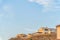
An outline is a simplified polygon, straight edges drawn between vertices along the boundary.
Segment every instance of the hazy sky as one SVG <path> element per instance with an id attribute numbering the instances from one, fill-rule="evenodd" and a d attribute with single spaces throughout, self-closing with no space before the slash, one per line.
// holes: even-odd
<path id="1" fill-rule="evenodd" d="M 40 28 L 41 26 L 45 27 L 46 26 L 54 28 L 57 24 L 60 24 L 60 0 L 0 0 L 0 40 L 7 40 L 11 37 L 16 36 L 16 34 L 22 33 L 26 33 L 25 34 L 34 32 Z"/>

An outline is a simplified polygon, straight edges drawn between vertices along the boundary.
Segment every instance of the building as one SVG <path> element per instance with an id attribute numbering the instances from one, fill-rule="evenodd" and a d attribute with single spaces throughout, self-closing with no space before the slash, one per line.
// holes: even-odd
<path id="1" fill-rule="evenodd" d="M 57 39 L 60 40 L 60 25 L 58 25 L 56 26 L 57 34 Z"/>
<path id="2" fill-rule="evenodd" d="M 28 35 L 24 34 L 17 34 L 16 38 L 26 37 Z"/>
<path id="3" fill-rule="evenodd" d="M 52 28 L 44 27 L 42 27 L 37 31 L 43 34 L 47 34 L 56 33 L 56 29 Z"/>
<path id="4" fill-rule="evenodd" d="M 27 38 L 31 38 L 32 36 L 32 34 L 28 34 L 27 37 Z"/>

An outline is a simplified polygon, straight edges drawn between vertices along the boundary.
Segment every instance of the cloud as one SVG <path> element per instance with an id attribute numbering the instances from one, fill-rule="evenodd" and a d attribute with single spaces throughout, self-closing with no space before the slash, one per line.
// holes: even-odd
<path id="1" fill-rule="evenodd" d="M 56 0 L 30 0 L 28 1 L 33 2 L 38 3 L 38 4 L 43 6 L 43 10 L 41 11 L 46 12 L 47 12 L 53 9 L 55 10 L 56 9 L 60 9 L 60 4 L 59 6 L 60 2 L 59 0 L 55 1 Z M 58 4 L 58 2 L 59 2 L 59 3 Z"/>
<path id="2" fill-rule="evenodd" d="M 49 4 L 53 1 L 51 0 L 29 0 L 31 3 L 32 1 L 44 6 L 45 7 L 49 6 Z"/>
<path id="3" fill-rule="evenodd" d="M 29 33 L 33 32 L 38 32 L 36 30 L 32 28 L 26 28 L 28 27 L 24 28 L 24 32 L 25 31 Z M 34 31 L 34 30 L 35 30 L 36 31 Z"/>
<path id="4" fill-rule="evenodd" d="M 3 8 L 4 11 L 8 11 L 9 9 L 10 8 L 6 5 L 4 5 Z"/>
<path id="5" fill-rule="evenodd" d="M 9 5 L 5 4 L 5 6 L 4 4 L 2 8 L 4 13 L 3 14 L 7 17 L 12 18 L 14 15 L 14 13 L 12 5 Z"/>
<path id="6" fill-rule="evenodd" d="M 49 7 L 50 9 L 53 2 L 53 0 L 29 0 L 30 2 L 34 2 L 38 4 L 43 6 L 43 8 L 42 12 L 47 12 L 49 9 Z"/>
<path id="7" fill-rule="evenodd" d="M 35 0 L 29 0 L 27 1 L 33 2 Z"/>
<path id="8" fill-rule="evenodd" d="M 25 28 L 26 31 L 31 31 L 33 30 L 29 28 Z"/>
<path id="9" fill-rule="evenodd" d="M 35 29 L 28 28 L 25 28 L 23 29 L 29 32 L 31 32 Z"/>
<path id="10" fill-rule="evenodd" d="M 7 12 L 10 12 L 12 10 L 12 6 L 10 5 L 3 5 L 3 10 Z"/>

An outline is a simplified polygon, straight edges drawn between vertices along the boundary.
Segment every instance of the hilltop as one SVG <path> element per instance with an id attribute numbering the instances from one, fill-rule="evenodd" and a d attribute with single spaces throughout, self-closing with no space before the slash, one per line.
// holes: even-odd
<path id="1" fill-rule="evenodd" d="M 36 32 L 31 34 L 26 34 L 28 35 L 24 34 L 17 34 L 16 37 L 8 39 L 11 40 L 56 40 L 56 29 L 52 28 L 44 27 L 46 28 L 43 27 L 41 28 Z"/>

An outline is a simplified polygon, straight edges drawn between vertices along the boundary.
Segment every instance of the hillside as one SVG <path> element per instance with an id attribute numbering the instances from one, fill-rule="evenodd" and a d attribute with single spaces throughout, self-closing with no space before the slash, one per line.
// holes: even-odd
<path id="1" fill-rule="evenodd" d="M 35 33 L 31 34 L 27 34 L 29 35 L 22 34 L 21 33 L 19 37 L 18 34 L 15 38 L 11 38 L 8 40 L 56 40 L 56 34 L 55 33 L 49 34 L 42 34 L 38 33 Z"/>

